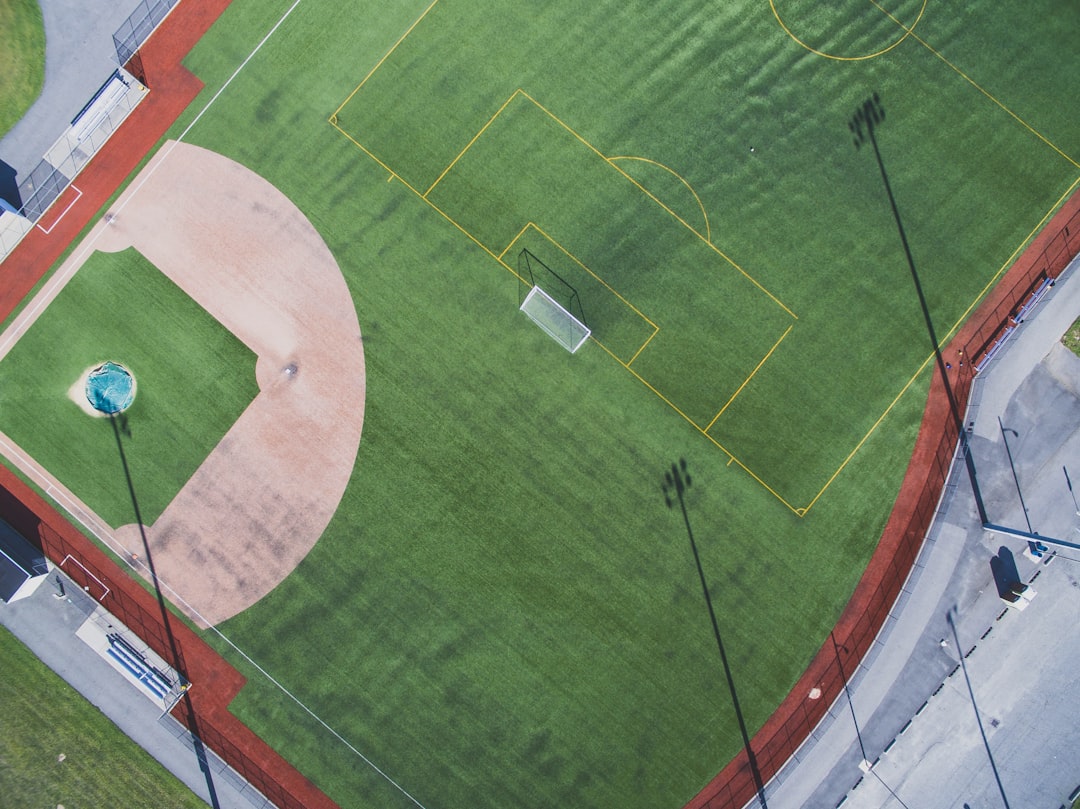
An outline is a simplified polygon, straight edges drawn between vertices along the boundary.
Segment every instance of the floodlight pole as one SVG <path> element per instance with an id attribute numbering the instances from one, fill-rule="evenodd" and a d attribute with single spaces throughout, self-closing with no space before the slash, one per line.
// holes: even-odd
<path id="1" fill-rule="evenodd" d="M 190 684 L 187 674 L 187 670 L 174 633 L 170 616 L 156 571 L 125 451 L 121 437 L 121 421 L 125 423 L 123 413 L 113 412 L 108 414 L 128 488 L 145 556 L 146 563 L 161 615 L 161 621 L 172 656 L 171 664 L 186 684 Z M 188 723 L 197 760 L 206 780 L 210 805 L 215 809 L 220 807 L 212 771 L 206 762 L 205 748 L 199 733 L 199 725 L 196 711 L 188 699 Z M 180 696 L 187 694 L 188 688 L 184 688 Z M 168 710 L 180 702 L 178 698 Z"/>
<path id="2" fill-rule="evenodd" d="M 950 409 L 964 457 L 980 521 L 984 525 L 989 522 L 977 480 L 976 471 L 962 417 L 947 372 L 947 367 L 942 355 L 932 320 L 895 199 L 876 139 L 876 127 L 884 120 L 885 112 L 878 93 L 874 94 L 863 103 L 848 123 L 857 151 L 867 139 L 872 145 L 917 293 L 936 361 L 945 389 Z"/>
<path id="3" fill-rule="evenodd" d="M 1007 432 L 1011 432 L 1015 437 L 1019 438 L 1019 432 L 1010 428 L 1005 428 L 999 415 L 998 419 L 999 426 L 1004 443 L 1013 479 L 1018 495 L 1027 526 L 1029 534 L 1034 534 L 1030 520 L 1028 510 L 1023 497 L 1010 447 L 1007 437 Z"/>
<path id="4" fill-rule="evenodd" d="M 847 648 L 839 644 L 836 640 L 834 631 L 830 631 L 830 635 L 838 667 L 841 674 L 844 690 L 852 717 L 854 726 L 864 765 L 868 767 L 869 762 L 852 700 L 847 677 L 839 653 L 841 648 L 848 652 Z"/>
<path id="5" fill-rule="evenodd" d="M 662 486 L 666 504 L 670 510 L 675 507 L 670 495 L 675 494 L 680 507 L 690 542 L 720 655 L 749 764 L 762 809 L 767 809 L 764 783 L 751 744 L 748 732 L 738 699 L 732 674 L 723 643 L 697 547 L 692 531 L 684 499 L 684 494 L 691 484 L 691 478 L 687 470 L 687 462 L 683 457 L 677 464 L 672 462 L 670 471 L 666 472 Z"/>
<path id="6" fill-rule="evenodd" d="M 1073 489 L 1072 482 L 1068 473 L 1067 468 L 1063 464 L 1063 470 L 1068 490 L 1070 493 L 1076 514 L 1080 517 L 1080 504 L 1077 503 L 1077 499 Z"/>

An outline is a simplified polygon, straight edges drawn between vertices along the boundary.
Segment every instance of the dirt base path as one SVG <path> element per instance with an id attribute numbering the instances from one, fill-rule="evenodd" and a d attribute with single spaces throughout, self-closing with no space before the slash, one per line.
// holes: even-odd
<path id="1" fill-rule="evenodd" d="M 364 360 L 358 320 L 347 285 L 328 247 L 300 211 L 276 188 L 241 165 L 196 146 L 169 141 L 140 174 L 89 238 L 96 249 L 114 251 L 133 246 L 256 353 L 259 394 L 146 534 L 157 574 L 181 598 L 180 606 L 202 625 L 217 624 L 251 605 L 284 579 L 313 547 L 336 510 L 353 469 L 363 422 L 365 393 Z M 119 528 L 114 537 L 128 552 L 144 556 L 138 525 Z"/>

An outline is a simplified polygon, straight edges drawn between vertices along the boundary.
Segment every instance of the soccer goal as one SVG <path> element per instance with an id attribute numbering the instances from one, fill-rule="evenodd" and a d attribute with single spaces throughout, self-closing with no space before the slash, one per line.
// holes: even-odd
<path id="1" fill-rule="evenodd" d="M 530 319 L 571 353 L 575 353 L 591 334 L 590 328 L 576 318 L 540 287 L 535 285 L 530 290 L 520 308 Z"/>
<path id="2" fill-rule="evenodd" d="M 518 256 L 518 274 L 528 292 L 519 308 L 547 333 L 573 354 L 591 334 L 582 309 L 580 297 L 576 288 L 526 248 L 521 250 Z"/>

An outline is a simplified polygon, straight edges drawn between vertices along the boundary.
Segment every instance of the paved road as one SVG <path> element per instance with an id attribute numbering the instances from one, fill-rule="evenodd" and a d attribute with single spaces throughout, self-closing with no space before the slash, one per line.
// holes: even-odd
<path id="1" fill-rule="evenodd" d="M 72 120 L 118 66 L 112 35 L 138 5 L 139 0 L 38 0 L 42 10 L 46 40 L 45 81 L 41 95 L 22 119 L 0 142 L 0 159 L 17 171 L 16 181 L 21 182 L 38 163 L 47 149 L 60 137 Z"/>
<path id="2" fill-rule="evenodd" d="M 898 604 L 869 655 L 852 678 L 850 703 L 843 695 L 796 757 L 769 785 L 766 795 L 771 809 L 806 807 L 961 809 L 1004 806 L 1054 809 L 1067 804 L 1080 782 L 1080 652 L 1080 550 L 1060 549 L 1053 558 L 1028 559 L 1025 540 L 981 529 L 967 472 L 962 465 L 953 470 L 938 516 Z M 1035 532 L 1080 544 L 1080 521 L 1062 469 L 1067 467 L 1080 496 L 1080 359 L 1062 347 L 1058 339 L 1080 314 L 1080 262 L 1074 262 L 989 368 L 977 378 L 967 420 L 982 494 L 991 522 L 1025 530 L 1029 519 Z M 1015 563 L 1018 574 L 1037 593 L 1022 612 L 1008 607 L 999 597 L 991 565 L 994 556 Z M 1025 519 L 1003 439 L 1007 438 L 1027 512 Z M 874 765 L 868 772 L 860 767 L 864 758 Z"/>
<path id="3" fill-rule="evenodd" d="M 162 711 L 131 682 L 110 665 L 93 649 L 74 635 L 98 604 L 64 576 L 64 597 L 58 598 L 55 570 L 31 596 L 9 604 L 0 601 L 0 623 L 27 645 L 41 660 L 81 693 L 132 739 L 146 749 L 206 802 L 224 809 L 260 809 L 269 805 L 264 798 L 211 752 L 205 758 L 208 777 L 184 727 L 169 715 L 162 716 Z M 211 787 L 216 797 L 216 805 L 211 800 Z"/>

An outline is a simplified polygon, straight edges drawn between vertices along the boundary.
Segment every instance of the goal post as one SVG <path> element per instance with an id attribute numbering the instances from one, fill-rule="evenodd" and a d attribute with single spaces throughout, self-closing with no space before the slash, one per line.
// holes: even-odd
<path id="1" fill-rule="evenodd" d="M 590 329 L 567 310 L 539 286 L 534 284 L 520 307 L 520 311 L 524 312 L 532 321 L 571 353 L 575 353 L 588 338 L 591 333 Z"/>
<path id="2" fill-rule="evenodd" d="M 518 268 L 519 288 L 524 287 L 527 293 L 519 308 L 547 333 L 573 354 L 592 333 L 585 317 L 577 288 L 527 248 L 522 248 L 518 255 Z"/>

